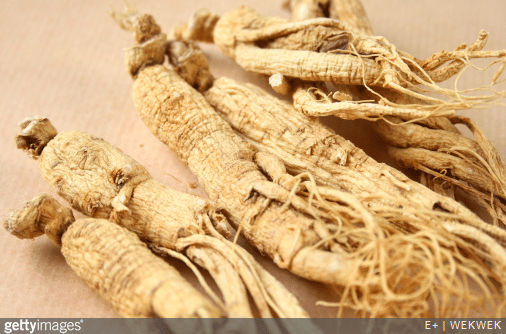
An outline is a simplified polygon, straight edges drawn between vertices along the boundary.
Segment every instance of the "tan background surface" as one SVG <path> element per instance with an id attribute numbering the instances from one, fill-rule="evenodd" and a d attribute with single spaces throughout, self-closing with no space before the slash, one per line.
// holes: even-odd
<path id="1" fill-rule="evenodd" d="M 40 1 L 2 0 L 0 4 L 0 114 L 2 118 L 0 134 L 1 156 L 0 213 L 3 217 L 9 209 L 21 207 L 23 202 L 43 192 L 54 193 L 40 176 L 37 163 L 15 148 L 13 138 L 17 130 L 17 122 L 35 115 L 48 117 L 59 131 L 80 130 L 99 136 L 117 146 L 147 167 L 155 179 L 182 192 L 186 190 L 185 182 L 196 182 L 195 176 L 149 132 L 135 112 L 131 97 L 131 81 L 124 68 L 122 50 L 133 43 L 131 34 L 119 29 L 108 16 L 108 1 Z M 70 270 L 58 249 L 44 237 L 34 240 L 18 240 L 0 228 L 0 317 L 113 317 L 117 316 L 105 302 Z M 487 49 L 506 49 L 506 0 L 388 0 L 382 1 L 362 0 L 376 34 L 384 36 L 399 48 L 421 58 L 444 49 L 449 50 L 464 42 L 472 43 L 481 28 L 491 32 Z M 220 14 L 241 4 L 250 5 L 262 14 L 289 16 L 281 7 L 281 0 L 211 0 L 159 1 L 138 1 L 139 11 L 152 13 L 166 33 L 176 24 L 184 22 L 196 8 L 205 7 Z M 291 288 L 314 317 L 333 316 L 333 310 L 314 306 L 315 300 L 331 298 L 321 286 L 306 282 L 263 262 Z M 327 122 L 340 134 L 352 141 L 378 160 L 387 161 L 384 150 L 365 122 L 346 122 L 328 118 Z M 467 111 L 482 126 L 505 160 L 506 156 L 506 106 L 483 111 Z M 262 79 L 245 72 L 211 46 L 205 46 L 213 73 L 265 85 Z M 479 73 L 475 71 L 462 79 L 462 86 L 479 86 L 488 84 L 492 72 Z M 124 4 L 118 0 L 109 0 L 115 8 L 122 9 Z M 200 187 L 190 192 L 204 195 Z"/>

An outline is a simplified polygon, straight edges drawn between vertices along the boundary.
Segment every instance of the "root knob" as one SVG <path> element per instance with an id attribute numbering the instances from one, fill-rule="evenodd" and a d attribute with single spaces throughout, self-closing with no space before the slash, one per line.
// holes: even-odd
<path id="1" fill-rule="evenodd" d="M 47 118 L 36 117 L 32 118 L 27 118 L 19 123 L 20 131 L 15 137 L 16 145 L 18 149 L 22 149 L 27 152 L 28 155 L 34 159 L 37 159 L 46 145 L 51 140 L 57 135 L 57 131 Z"/>

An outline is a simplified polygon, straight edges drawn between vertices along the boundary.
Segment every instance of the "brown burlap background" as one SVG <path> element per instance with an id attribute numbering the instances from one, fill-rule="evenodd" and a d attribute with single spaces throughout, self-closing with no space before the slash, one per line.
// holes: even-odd
<path id="1" fill-rule="evenodd" d="M 0 213 L 3 217 L 9 209 L 20 208 L 24 202 L 43 192 L 55 194 L 40 176 L 37 163 L 15 148 L 13 139 L 21 119 L 37 115 L 48 117 L 59 131 L 80 130 L 102 137 L 146 166 L 155 179 L 178 190 L 205 195 L 201 188 L 189 189 L 185 184 L 197 181 L 194 175 L 162 144 L 155 139 L 136 114 L 131 97 L 131 81 L 123 64 L 123 49 L 134 43 L 131 34 L 119 29 L 108 14 L 108 1 L 20 0 L 5 0 L 0 2 L 0 114 L 2 118 L 0 134 L 1 156 Z M 44 237 L 34 240 L 19 240 L 0 228 L 0 317 L 117 317 L 116 313 L 92 290 L 71 271 L 57 247 Z M 384 36 L 399 48 L 421 58 L 442 50 L 451 50 L 461 43 L 471 43 L 477 38 L 480 28 L 491 32 L 487 49 L 506 49 L 506 0 L 387 0 L 383 1 L 363 0 L 375 33 Z M 249 5 L 263 14 L 289 16 L 281 7 L 282 0 L 221 0 L 153 1 L 138 1 L 137 6 L 141 12 L 152 13 L 166 33 L 175 25 L 186 21 L 194 10 L 205 7 L 220 14 L 241 4 Z M 312 317 L 333 317 L 334 310 L 314 305 L 316 300 L 333 298 L 322 286 L 304 281 L 274 267 L 269 261 L 260 259 L 262 263 L 295 292 Z M 379 161 L 387 161 L 384 148 L 365 122 L 346 122 L 330 118 L 325 121 Z M 506 159 L 506 107 L 498 106 L 492 109 L 464 112 L 479 123 L 502 155 Z M 264 80 L 241 69 L 211 45 L 203 48 L 209 58 L 213 74 L 265 85 Z M 489 83 L 493 71 L 484 72 L 471 71 L 461 79 L 461 87 L 482 86 Z M 109 0 L 116 9 L 123 9 L 122 0 Z M 176 263 L 194 282 L 193 275 L 180 264 Z"/>

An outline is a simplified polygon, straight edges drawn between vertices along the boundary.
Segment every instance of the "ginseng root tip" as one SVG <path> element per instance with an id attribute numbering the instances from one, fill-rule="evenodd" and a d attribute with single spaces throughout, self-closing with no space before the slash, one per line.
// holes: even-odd
<path id="1" fill-rule="evenodd" d="M 19 123 L 20 131 L 15 137 L 16 145 L 18 149 L 23 149 L 30 156 L 34 159 L 38 158 L 49 141 L 53 139 L 57 135 L 57 131 L 47 118 L 36 117 L 32 118 L 27 118 Z"/>
<path id="2" fill-rule="evenodd" d="M 23 209 L 11 211 L 4 220 L 4 228 L 13 235 L 21 239 L 32 239 L 44 234 L 46 234 L 51 241 L 57 245 L 61 246 L 61 238 L 63 234 L 67 229 L 75 220 L 71 209 L 64 207 L 49 195 L 43 194 L 36 197 L 30 201 L 26 202 Z"/>

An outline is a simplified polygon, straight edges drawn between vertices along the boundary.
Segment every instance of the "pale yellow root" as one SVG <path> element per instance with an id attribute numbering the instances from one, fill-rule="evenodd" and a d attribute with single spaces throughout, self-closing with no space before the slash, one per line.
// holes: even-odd
<path id="1" fill-rule="evenodd" d="M 213 43 L 213 37 L 212 33 L 214 29 L 215 23 L 219 20 L 219 16 L 211 12 L 206 9 L 198 9 L 192 16 L 188 23 L 180 26 L 176 27 L 171 34 L 171 37 L 178 40 L 194 40 L 204 42 Z"/>
<path id="2" fill-rule="evenodd" d="M 374 214 L 364 208 L 360 202 L 354 197 L 330 188 L 318 187 L 312 182 L 302 180 L 300 175 L 294 177 L 287 174 L 283 164 L 269 154 L 259 152 L 254 155 L 254 161 L 270 179 L 288 189 L 295 189 L 299 196 L 304 196 L 301 191 L 307 191 L 308 201 L 314 205 L 316 210 L 324 211 L 335 219 L 333 223 L 316 220 L 313 227 L 321 240 L 312 247 L 300 250 L 292 260 L 291 270 L 307 276 L 304 272 L 313 272 L 319 280 L 332 278 L 325 278 L 331 268 L 336 269 L 334 276 L 339 277 L 341 270 L 346 272 L 348 281 L 342 284 L 347 287 L 349 294 L 363 294 L 363 290 L 372 291 L 368 298 L 375 299 L 374 294 L 387 294 L 392 301 L 365 307 L 367 302 L 355 300 L 352 307 L 366 314 L 368 309 L 375 309 L 374 314 L 389 313 L 389 303 L 411 303 L 426 291 L 432 300 L 449 299 L 452 294 L 458 295 L 462 290 L 434 289 L 430 281 L 438 281 L 443 286 L 455 284 L 448 280 L 446 270 L 456 270 L 462 275 L 467 275 L 467 270 L 460 269 L 475 265 L 472 261 L 453 257 L 452 251 L 444 250 L 451 264 L 446 267 L 440 263 L 431 263 L 431 257 L 423 254 L 429 254 L 441 247 L 442 240 L 424 244 L 425 234 L 416 232 L 420 229 L 438 228 L 437 213 L 413 209 L 412 216 L 405 216 L 411 206 L 408 201 L 391 200 L 395 204 L 391 208 L 375 206 Z M 286 120 L 285 130 L 280 131 L 286 139 L 285 149 L 289 149 L 290 145 L 299 146 L 290 130 L 291 126 L 299 132 L 306 133 L 298 126 L 296 114 L 288 113 L 286 119 L 280 114 L 268 114 L 276 106 L 289 108 L 285 104 L 271 97 L 257 87 L 236 85 L 230 80 L 219 78 L 205 95 L 232 125 L 239 127 L 238 119 L 243 121 L 244 128 L 251 131 L 241 133 L 267 139 L 271 135 L 259 129 L 273 129 L 273 134 L 278 133 L 275 125 L 271 122 L 273 118 L 282 125 Z M 423 247 L 416 248 L 408 255 L 414 260 L 404 265 L 410 270 L 423 271 L 427 268 L 437 268 L 431 276 L 420 275 L 410 280 L 406 277 L 402 278 L 412 289 L 410 293 L 393 289 L 404 275 L 390 268 L 390 256 L 385 259 L 384 272 L 377 280 L 369 276 L 361 277 L 360 270 L 376 270 L 381 252 L 392 253 L 384 248 L 386 244 L 393 249 L 402 248 L 396 243 L 415 244 L 422 243 Z M 396 186 L 404 191 L 409 191 L 410 186 L 390 176 L 388 182 L 398 182 Z M 397 229 L 409 229 L 412 234 L 403 237 L 395 236 Z M 338 261 L 328 253 L 318 250 L 318 247 L 330 249 L 341 257 Z M 289 198 L 272 194 L 270 198 L 289 202 L 293 196 L 293 190 Z M 458 238 L 455 242 L 463 249 L 470 247 Z M 347 159 L 342 156 L 335 161 L 346 165 Z M 477 278 L 484 290 L 490 289 L 481 279 Z M 357 271 L 355 263 L 363 263 L 362 269 Z M 266 98 L 265 106 L 254 107 Z M 278 149 L 272 153 L 286 157 Z M 487 272 L 483 271 L 479 274 L 487 280 Z M 436 312 L 449 312 L 444 306 Z M 328 263 L 327 268 L 322 268 L 318 263 Z M 305 139 L 309 145 L 314 144 L 314 140 Z M 392 260 L 393 269 L 397 267 L 398 262 Z M 432 227 L 422 223 L 433 221 Z M 419 302 L 428 311 L 424 300 Z M 402 206 L 404 209 L 395 209 L 396 205 Z M 266 119 L 266 124 L 256 125 Z M 371 260 L 364 262 L 364 258 L 375 259 Z M 233 114 L 239 111 L 245 114 Z M 456 214 L 452 219 L 459 219 Z M 403 292 L 406 299 L 401 299 Z M 230 95 L 222 93 L 226 90 Z M 302 154 L 306 149 L 302 146 Z M 327 151 L 319 149 L 319 153 Z M 418 294 L 412 293 L 419 289 Z M 294 152 L 293 146 L 289 151 Z"/>
<path id="3" fill-rule="evenodd" d="M 425 208 L 414 208 L 407 219 L 401 220 L 402 205 L 385 208 L 379 205 L 372 209 L 380 213 L 374 219 L 364 205 L 375 193 L 352 200 L 353 195 L 339 196 L 333 191 L 317 196 L 321 189 L 295 181 L 292 189 L 288 191 L 289 178 L 270 175 L 269 168 L 261 165 L 259 155 L 222 120 L 199 93 L 186 84 L 175 72 L 163 66 L 144 66 L 134 77 L 134 102 L 139 113 L 152 132 L 172 149 L 194 172 L 210 197 L 226 209 L 231 221 L 259 250 L 272 258 L 277 265 L 309 279 L 341 286 L 345 289 L 340 306 L 351 305 L 364 315 L 413 316 L 430 315 L 430 303 L 438 303 L 435 314 L 464 314 L 481 306 L 485 298 L 493 299 L 501 296 L 489 277 L 495 277 L 494 271 L 482 266 L 481 258 L 466 258 L 458 249 L 475 250 L 459 238 L 448 240 L 431 231 L 440 219 L 450 221 L 458 218 L 473 223 L 482 221 L 459 205 L 438 197 L 436 202 L 453 213 L 440 214 L 432 198 L 428 200 L 421 196 L 417 198 Z M 309 143 L 309 154 L 321 150 L 343 164 L 353 164 L 358 168 L 364 161 L 349 159 L 352 155 L 343 148 L 344 159 L 325 149 L 326 145 L 334 145 L 335 135 L 331 138 Z M 411 187 L 399 172 L 381 169 L 379 178 L 401 193 L 410 192 Z M 289 126 L 276 134 L 275 138 L 293 135 Z M 473 281 L 480 288 L 476 295 L 470 292 L 469 281 Z M 278 34 L 282 30 L 266 29 L 264 34 Z M 456 305 L 447 303 L 453 299 L 463 302 Z M 269 178 L 275 179 L 286 187 L 270 182 Z M 246 33 L 239 36 L 242 40 L 252 37 Z M 413 235 L 394 232 L 411 230 Z M 399 252 L 398 249 L 407 249 L 410 244 L 408 252 Z M 302 142 L 290 142 L 298 146 Z M 295 210 L 295 206 L 305 211 Z"/>
<path id="4" fill-rule="evenodd" d="M 254 295 L 253 300 L 263 316 L 273 316 L 269 308 L 284 314 L 296 313 L 298 317 L 307 317 L 307 313 L 281 284 L 273 287 L 271 282 L 265 283 L 243 268 L 252 266 L 253 259 L 246 260 L 232 254 L 223 254 L 223 249 L 239 249 L 240 247 L 225 239 L 217 240 L 218 230 L 228 236 L 227 220 L 212 202 L 193 195 L 183 194 L 170 189 L 152 179 L 144 167 L 115 147 L 93 136 L 75 131 L 60 133 L 47 143 L 38 159 L 42 175 L 51 186 L 76 209 L 89 216 L 106 218 L 134 232 L 144 240 L 151 244 L 185 253 L 191 258 L 201 260 L 197 262 L 210 271 L 223 291 L 226 306 L 225 310 L 235 317 L 252 317 L 252 312 L 246 294 L 239 295 L 239 291 L 247 291 Z M 286 299 L 278 299 L 273 302 L 257 291 L 265 289 L 264 285 L 270 285 L 272 289 L 283 290 L 276 293 L 286 295 Z M 39 137 L 36 131 L 24 138 L 29 142 Z M 38 118 L 31 122 L 40 122 Z"/>
<path id="5" fill-rule="evenodd" d="M 229 318 L 238 318 L 253 317 L 252 309 L 250 309 L 247 292 L 237 271 L 229 262 L 223 261 L 223 257 L 217 254 L 215 250 L 198 247 L 190 247 L 185 252 L 194 262 L 207 269 L 218 286 L 223 296 L 227 313 Z M 261 313 L 262 317 L 273 316 L 270 314 Z M 259 304 L 268 308 L 266 304 Z"/>
<path id="6" fill-rule="evenodd" d="M 199 270 L 191 261 L 191 260 L 182 254 L 167 248 L 158 246 L 150 245 L 150 247 L 154 252 L 158 253 L 163 256 L 168 255 L 181 261 L 185 263 L 195 275 L 203 288 L 208 295 L 222 310 L 226 310 L 227 308 L 220 298 L 216 294 L 207 283 L 205 279 Z M 229 312 L 229 317 L 231 317 L 230 313 L 242 312 L 240 311 Z M 250 311 L 242 313 L 245 314 Z"/>
<path id="7" fill-rule="evenodd" d="M 452 184 L 442 179 L 427 173 L 421 171 L 420 179 L 420 183 L 437 193 L 455 200 L 455 186 Z"/>
<path id="8" fill-rule="evenodd" d="M 122 317 L 155 317 L 170 318 L 193 317 L 218 317 L 222 315 L 221 311 L 196 290 L 175 269 L 153 254 L 135 234 L 104 219 L 86 219 L 75 221 L 71 210 L 63 207 L 48 195 L 44 194 L 26 203 L 23 209 L 12 213 L 6 220 L 4 225 L 10 233 L 22 238 L 34 238 L 45 233 L 55 243 L 62 246 L 61 250 L 67 262 L 74 272 L 101 295 Z"/>
<path id="9" fill-rule="evenodd" d="M 370 87 L 381 86 L 418 99 L 424 103 L 400 106 L 382 98 L 381 104 L 393 106 L 399 114 L 404 109 L 412 109 L 427 116 L 440 116 L 453 113 L 458 109 L 486 108 L 496 104 L 506 96 L 506 91 L 495 92 L 493 88 L 506 67 L 506 51 L 482 51 L 488 37 L 486 31 L 481 31 L 477 40 L 470 45 L 461 44 L 454 51 L 437 53 L 426 60 L 419 60 L 405 52 L 399 51 L 383 37 L 371 35 L 370 23 L 360 2 L 355 0 L 330 1 L 328 12 L 325 5 L 317 1 L 303 0 L 289 3 L 296 17 L 299 13 L 307 19 L 300 22 L 292 22 L 278 17 L 265 17 L 244 6 L 229 12 L 211 24 L 206 23 L 211 14 L 201 15 L 197 12 L 190 21 L 193 26 L 207 26 L 208 30 L 195 35 L 179 33 L 178 38 L 212 41 L 226 54 L 231 57 L 247 70 L 271 76 L 276 74 L 308 81 L 329 81 L 339 85 L 363 85 L 376 94 Z M 485 92 L 481 95 L 468 95 L 457 89 L 446 89 L 435 83 L 444 81 L 472 66 L 471 60 L 477 58 L 498 58 L 488 66 L 501 62 L 490 85 L 470 90 Z M 343 110 L 357 110 L 357 117 L 370 117 L 361 115 L 361 106 L 351 104 L 344 106 L 326 106 L 327 110 L 333 108 L 338 115 Z M 389 108 L 376 108 L 376 117 L 394 114 Z M 319 15 L 330 15 L 335 18 L 339 17 L 340 21 L 319 17 Z M 213 38 L 200 38 L 209 34 L 213 34 Z M 404 117 L 410 117 L 408 112 Z"/>
<path id="10" fill-rule="evenodd" d="M 472 58 L 500 58 L 496 62 L 506 63 L 506 51 L 481 51 L 489 35 L 482 30 L 476 42 L 469 45 L 460 45 L 455 51 L 436 54 L 427 61 L 420 61 L 413 57 L 399 51 L 384 38 L 361 33 L 345 23 L 323 18 L 316 18 L 298 22 L 290 22 L 274 18 L 262 17 L 249 8 L 241 7 L 222 16 L 214 28 L 214 41 L 223 52 L 234 59 L 247 70 L 268 75 L 280 74 L 284 76 L 309 81 L 329 81 L 336 84 L 372 86 L 382 86 L 420 100 L 425 103 L 397 108 L 414 109 L 421 113 L 425 110 L 426 116 L 453 112 L 458 109 L 481 108 L 496 104 L 506 96 L 506 91 L 497 92 L 492 89 L 505 67 L 501 65 L 494 75 L 490 86 L 473 89 L 472 91 L 483 91 L 483 95 L 465 95 L 466 91 L 442 88 L 435 83 L 445 80 L 469 67 Z M 435 98 L 426 93 L 432 93 L 441 97 Z M 382 104 L 390 104 L 389 100 L 383 99 Z"/>
<path id="11" fill-rule="evenodd" d="M 300 21 L 317 17 L 324 17 L 326 12 L 328 11 L 329 0 L 288 0 L 282 5 L 291 11 L 293 21 Z"/>
<path id="12" fill-rule="evenodd" d="M 196 235 L 185 240 L 180 243 L 179 247 L 183 248 L 192 243 L 208 246 L 220 250 L 215 251 L 230 262 L 240 274 L 245 284 L 248 288 L 262 317 L 273 317 L 269 309 L 270 308 L 275 311 L 279 317 L 299 318 L 307 317 L 307 313 L 300 308 L 296 299 L 272 276 L 259 265 L 250 254 L 243 249 L 237 246 L 236 248 L 227 246 L 215 239 L 206 238 Z M 281 303 L 293 303 L 293 307 L 287 307 Z"/>
<path id="13" fill-rule="evenodd" d="M 321 117 L 332 115 L 344 119 L 352 120 L 357 119 L 377 120 L 386 116 L 393 116 L 402 117 L 408 119 L 417 119 L 429 116 L 452 116 L 456 113 L 454 109 L 439 109 L 427 110 L 398 106 L 385 105 L 363 101 L 348 101 L 330 102 L 317 99 L 317 95 L 313 84 L 308 83 L 302 84 L 295 85 L 293 92 L 294 107 L 299 111 L 311 116 Z M 320 88 L 318 94 L 324 93 Z"/>
<path id="14" fill-rule="evenodd" d="M 193 42 L 187 43 L 179 41 L 171 41 L 167 43 L 166 48 L 170 63 L 172 64 L 177 73 L 189 83 L 193 87 L 199 91 L 202 92 L 206 90 L 211 86 L 214 79 L 210 72 L 207 58 Z"/>
<path id="15" fill-rule="evenodd" d="M 355 90 L 352 95 L 359 99 L 354 105 L 349 102 L 335 102 L 331 100 L 317 98 L 328 94 L 323 87 L 311 88 L 311 84 L 292 83 L 294 104 L 298 110 L 313 116 L 324 116 L 332 114 L 345 119 L 363 118 L 371 120 L 384 119 L 374 123 L 374 127 L 380 136 L 391 145 L 402 148 L 417 147 L 436 151 L 440 159 L 436 165 L 428 163 L 425 158 L 426 150 L 416 155 L 400 150 L 391 150 L 396 153 L 395 159 L 413 167 L 415 163 L 425 169 L 429 168 L 435 178 L 439 172 L 445 173 L 441 178 L 448 179 L 448 175 L 456 179 L 452 181 L 445 181 L 453 187 L 459 187 L 480 202 L 491 215 L 494 221 L 502 221 L 504 217 L 501 203 L 489 198 L 491 193 L 499 197 L 504 197 L 506 181 L 505 168 L 494 147 L 478 127 L 468 119 L 459 121 L 457 116 L 452 116 L 454 122 L 464 124 L 475 133 L 475 141 L 464 136 L 450 123 L 441 127 L 429 118 L 424 118 L 423 114 L 434 116 L 447 116 L 455 110 L 465 108 L 480 107 L 473 102 L 476 97 L 462 98 L 461 92 L 454 91 L 452 101 L 443 106 L 420 98 L 405 91 L 401 94 L 381 89 Z M 469 45 L 461 44 L 454 51 L 437 53 L 425 60 L 419 60 L 405 53 L 398 53 L 422 80 L 429 79 L 433 83 L 445 80 L 470 66 L 470 60 L 476 57 L 495 57 L 503 59 L 491 82 L 495 84 L 504 69 L 506 60 L 504 51 L 482 51 L 488 39 L 488 33 L 481 31 L 476 42 Z M 358 29 L 356 20 L 347 20 L 346 1 L 335 1 L 336 5 L 343 4 L 341 8 L 343 21 Z M 480 169 L 486 179 L 485 183 L 478 181 L 471 172 Z M 442 164 L 451 168 L 456 165 L 462 178 L 452 175 L 447 168 L 441 168 Z M 369 24 L 367 17 L 356 10 L 355 17 L 364 24 Z M 482 102 L 494 97 L 500 97 L 501 93 L 493 92 L 489 97 L 481 96 Z M 440 186 L 432 189 L 452 196 L 452 192 L 446 193 Z M 335 18 L 340 14 L 338 10 L 329 14 Z M 401 124 L 410 119 L 411 124 Z M 364 111 L 360 108 L 375 107 Z M 484 192 L 475 187 L 487 189 Z M 373 104 L 365 102 L 372 99 Z M 411 108 L 412 113 L 404 111 Z M 400 118 L 389 117 L 389 114 Z M 351 0 L 356 3 L 359 8 L 359 2 Z M 468 182 L 473 186 L 469 187 Z"/>
<path id="16" fill-rule="evenodd" d="M 53 198 L 47 194 L 42 194 L 25 203 L 23 209 L 10 211 L 4 220 L 4 228 L 11 234 L 21 239 L 31 239 L 46 234 L 49 239 L 58 246 L 61 246 L 61 238 L 63 234 L 67 229 L 75 220 L 71 209 L 63 207 Z"/>
<path id="17" fill-rule="evenodd" d="M 452 294 L 459 295 L 459 290 L 446 289 L 456 285 L 448 271 L 458 271 L 461 276 L 470 275 L 466 268 L 474 267 L 479 276 L 471 275 L 485 292 L 490 295 L 496 294 L 494 285 L 489 282 L 489 276 L 497 277 L 495 268 L 487 269 L 482 260 L 467 259 L 460 254 L 476 251 L 471 245 L 441 229 L 440 221 L 460 221 L 486 230 L 503 244 L 506 233 L 483 222 L 459 204 L 436 194 L 400 175 L 397 171 L 371 160 L 363 152 L 325 128 L 314 119 L 295 113 L 287 103 L 277 100 L 257 87 L 250 85 L 242 85 L 225 78 L 216 79 L 212 88 L 205 93 L 206 98 L 237 131 L 262 151 L 269 152 L 283 159 L 289 170 L 295 174 L 310 170 L 320 183 L 332 185 L 335 189 L 318 186 L 312 182 L 302 180 L 311 175 L 306 173 L 294 177 L 287 175 L 284 166 L 265 153 L 257 153 L 254 160 L 272 180 L 286 188 L 294 187 L 301 197 L 306 190 L 305 197 L 319 209 L 336 218 L 334 225 L 325 224 L 326 234 L 318 230 L 318 221 L 313 226 L 322 239 L 317 245 L 334 250 L 344 258 L 339 263 L 346 263 L 348 273 L 347 293 L 363 295 L 363 289 L 380 293 L 391 291 L 402 274 L 397 275 L 397 271 L 388 268 L 397 266 L 394 250 L 404 248 L 396 244 L 416 246 L 410 254 L 414 261 L 404 265 L 416 271 L 432 270 L 431 276 L 415 276 L 410 285 L 419 295 L 398 291 L 391 293 L 392 303 L 405 293 L 406 303 L 413 306 L 414 301 L 426 291 L 428 297 L 419 301 L 429 313 L 426 300 L 449 300 Z M 380 259 L 380 254 L 390 254 L 383 265 L 386 285 L 361 276 L 352 274 L 357 262 L 362 264 L 362 269 L 371 268 L 372 272 Z M 391 302 L 369 305 L 375 297 L 366 302 L 362 298 L 340 303 L 362 311 L 374 309 L 375 314 L 389 314 Z M 433 252 L 444 252 L 447 260 L 435 263 L 431 261 Z M 309 249 L 300 251 L 292 265 L 299 266 L 306 253 L 310 254 Z M 456 310 L 445 304 L 435 312 L 451 314 Z M 437 282 L 446 288 L 436 289 L 431 285 L 430 281 Z M 475 297 L 473 304 L 478 307 L 483 299 Z M 359 196 L 358 198 L 336 189 L 345 190 Z M 305 268 L 301 269 L 318 272 L 321 268 Z M 424 241 L 428 234 L 433 237 L 428 244 Z M 366 201 L 368 209 L 364 209 L 360 201 Z M 437 211 L 437 206 L 453 214 Z M 478 236 L 484 234 L 477 229 L 472 228 Z M 307 256 L 327 256 L 315 253 Z M 407 235 L 396 235 L 403 230 Z M 459 283 L 459 288 L 466 288 Z"/>

